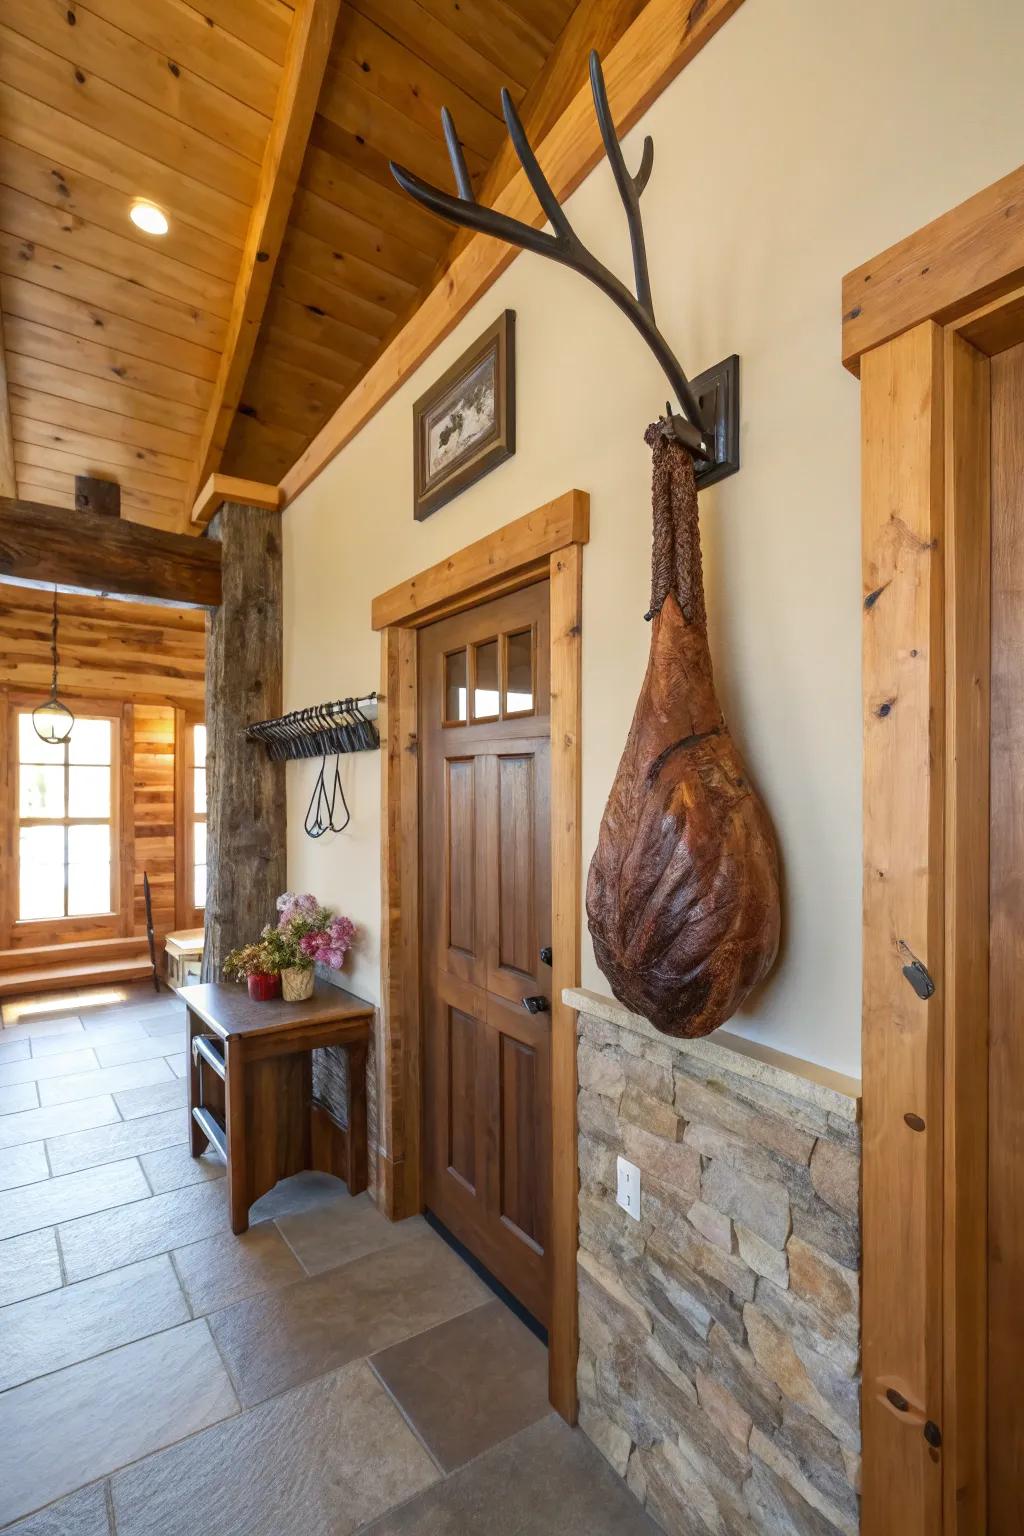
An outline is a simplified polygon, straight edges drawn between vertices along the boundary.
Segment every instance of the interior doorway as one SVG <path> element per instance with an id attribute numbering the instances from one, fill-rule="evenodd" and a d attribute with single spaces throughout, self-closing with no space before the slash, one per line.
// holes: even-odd
<path id="1" fill-rule="evenodd" d="M 551 972 L 549 581 L 542 581 L 425 628 L 419 632 L 423 1039 L 424 1187 L 426 1206 L 481 1264 L 546 1328 L 549 1316 Z"/>
<path id="2" fill-rule="evenodd" d="M 988 1206 L 988 1503 L 990 1536 L 1010 1536 L 1024 1528 L 1024 1329 L 1021 1325 L 1020 1299 L 1024 1292 L 1024 901 L 1024 345 L 1018 345 L 991 359 L 991 681 Z"/>
<path id="3" fill-rule="evenodd" d="M 381 941 L 382 1003 L 378 1054 L 383 1077 L 378 1108 L 378 1203 L 393 1220 L 421 1211 L 426 1204 L 424 1142 L 425 1026 L 422 979 L 425 963 L 420 912 L 427 895 L 421 888 L 421 793 L 420 632 L 500 598 L 547 590 L 547 629 L 537 617 L 536 679 L 549 678 L 549 762 L 550 974 L 530 981 L 526 964 L 517 980 L 518 995 L 544 995 L 551 1001 L 547 1032 L 548 1068 L 543 1074 L 550 1097 L 549 1171 L 540 1194 L 547 1202 L 547 1238 L 543 1251 L 549 1287 L 547 1314 L 550 1403 L 571 1423 L 576 1417 L 578 1184 L 576 1106 L 576 1014 L 563 1000 L 563 991 L 579 984 L 582 907 L 582 857 L 580 827 L 581 747 L 582 550 L 589 537 L 589 497 L 575 489 L 504 526 L 376 597 L 372 607 L 372 626 L 381 633 L 382 758 Z M 506 1022 L 539 1019 L 501 991 L 512 972 L 507 965 L 493 1005 L 507 1004 Z M 518 1069 L 526 1057 L 509 1043 L 505 1059 Z M 536 621 L 532 617 L 503 631 L 514 638 Z M 488 722 L 522 734 L 525 710 L 514 723 Z M 538 1220 L 519 1206 L 524 1234 Z M 515 659 L 506 657 L 506 677 Z"/>

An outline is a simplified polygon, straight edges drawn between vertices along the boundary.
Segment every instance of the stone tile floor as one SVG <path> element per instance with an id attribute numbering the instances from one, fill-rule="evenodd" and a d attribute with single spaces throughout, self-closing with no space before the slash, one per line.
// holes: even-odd
<path id="1" fill-rule="evenodd" d="M 420 1218 L 395 1226 L 330 1177 L 309 1173 L 280 1184 L 255 1207 L 249 1233 L 231 1235 L 219 1162 L 187 1155 L 182 1006 L 172 995 L 125 988 L 7 1003 L 0 1032 L 0 1530 L 16 1536 L 341 1536 L 531 1536 L 535 1533 L 640 1536 L 656 1529 L 592 1446 L 547 1409 L 545 1349 Z"/>

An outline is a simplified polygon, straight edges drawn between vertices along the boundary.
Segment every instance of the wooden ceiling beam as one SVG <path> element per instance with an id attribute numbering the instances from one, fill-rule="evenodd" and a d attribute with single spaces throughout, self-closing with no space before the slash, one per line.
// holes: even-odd
<path id="1" fill-rule="evenodd" d="M 17 485 L 11 415 L 2 316 L 0 314 L 0 496 L 13 497 L 17 495 Z"/>
<path id="2" fill-rule="evenodd" d="M 362 428 L 457 325 L 515 259 L 520 251 L 481 233 L 473 237 L 413 315 L 351 391 L 281 482 L 286 505 L 300 493 Z M 624 136 L 671 81 L 735 13 L 743 0 L 649 0 L 602 62 L 613 117 L 619 134 Z M 588 80 L 585 75 L 568 105 L 535 151 L 557 197 L 564 201 L 603 157 L 603 147 Z M 540 227 L 545 219 L 520 168 L 494 202 L 502 213 Z"/>
<path id="3" fill-rule="evenodd" d="M 191 523 L 197 527 L 208 524 L 222 505 L 229 500 L 267 510 L 279 510 L 281 502 L 281 494 L 278 486 L 221 474 L 216 472 L 210 476 L 191 509 Z"/>
<path id="4" fill-rule="evenodd" d="M 289 36 L 276 108 L 261 167 L 218 376 L 202 433 L 193 482 L 196 491 L 220 463 L 254 349 L 291 206 L 330 51 L 340 0 L 305 0 L 296 10 Z"/>
<path id="5" fill-rule="evenodd" d="M 131 522 L 0 496 L 0 582 L 51 587 L 55 585 L 64 590 L 146 598 L 183 606 L 207 607 L 221 603 L 221 549 L 217 542 L 150 528 Z"/>

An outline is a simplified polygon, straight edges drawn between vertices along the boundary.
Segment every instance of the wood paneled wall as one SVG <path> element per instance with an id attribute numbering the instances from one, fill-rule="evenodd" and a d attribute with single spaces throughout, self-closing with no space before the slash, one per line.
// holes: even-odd
<path id="1" fill-rule="evenodd" d="M 61 693 L 87 706 L 89 698 L 128 705 L 122 725 L 124 751 L 130 759 L 122 779 L 122 796 L 128 808 L 122 820 L 122 838 L 132 866 L 132 909 L 121 931 L 139 936 L 146 934 L 142 873 L 149 873 L 158 941 L 177 925 L 175 870 L 175 710 L 184 710 L 192 718 L 204 712 L 205 612 L 95 597 L 62 595 L 58 601 L 59 684 Z M 0 584 L 0 700 L 42 697 L 49 691 L 52 594 L 33 589 Z M 13 805 L 6 796 L 0 814 L 5 824 L 13 815 Z"/>
<path id="2" fill-rule="evenodd" d="M 134 866 L 134 934 L 143 935 L 147 932 L 142 873 L 149 873 L 154 921 L 158 939 L 175 928 L 175 710 L 167 706 L 136 705 L 134 709 L 133 782 Z"/>

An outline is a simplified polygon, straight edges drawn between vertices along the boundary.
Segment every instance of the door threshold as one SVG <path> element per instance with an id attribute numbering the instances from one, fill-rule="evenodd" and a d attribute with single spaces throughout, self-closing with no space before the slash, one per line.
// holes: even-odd
<path id="1" fill-rule="evenodd" d="M 424 1209 L 423 1214 L 428 1225 L 463 1261 L 482 1281 L 519 1319 L 547 1348 L 548 1344 L 548 1330 L 488 1268 L 428 1209 Z"/>

